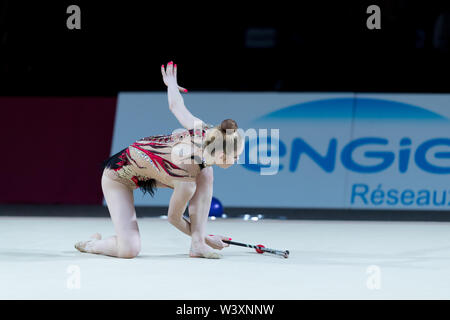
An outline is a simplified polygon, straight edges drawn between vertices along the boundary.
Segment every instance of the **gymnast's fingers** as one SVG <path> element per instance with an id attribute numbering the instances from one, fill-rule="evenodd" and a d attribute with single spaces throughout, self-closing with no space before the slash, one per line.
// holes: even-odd
<path id="1" fill-rule="evenodd" d="M 171 61 L 167 64 L 166 73 L 169 76 L 173 76 L 173 62 Z"/>

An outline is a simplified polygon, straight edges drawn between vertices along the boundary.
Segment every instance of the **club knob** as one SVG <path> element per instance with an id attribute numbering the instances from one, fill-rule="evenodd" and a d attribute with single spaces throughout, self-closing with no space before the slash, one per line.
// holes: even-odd
<path id="1" fill-rule="evenodd" d="M 259 249 L 255 249 L 257 253 L 263 254 L 265 252 Z M 257 244 L 259 245 L 255 245 L 260 248 L 265 248 L 265 246 L 261 244 Z"/>

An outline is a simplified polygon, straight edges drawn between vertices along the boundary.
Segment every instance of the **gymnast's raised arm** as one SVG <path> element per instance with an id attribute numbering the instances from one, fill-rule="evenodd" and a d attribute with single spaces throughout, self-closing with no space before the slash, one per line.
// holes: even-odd
<path id="1" fill-rule="evenodd" d="M 189 130 L 194 128 L 194 126 L 199 127 L 203 126 L 203 121 L 192 115 L 190 111 L 186 107 L 180 91 L 187 92 L 187 90 L 177 85 L 177 65 L 172 62 L 169 62 L 166 69 L 162 64 L 161 69 L 163 80 L 166 85 L 168 89 L 168 96 L 169 108 L 183 127 Z"/>

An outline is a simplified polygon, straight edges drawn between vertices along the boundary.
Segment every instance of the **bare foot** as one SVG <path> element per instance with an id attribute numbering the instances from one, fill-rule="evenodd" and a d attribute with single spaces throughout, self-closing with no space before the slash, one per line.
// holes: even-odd
<path id="1" fill-rule="evenodd" d="M 189 255 L 191 257 L 200 258 L 215 259 L 219 259 L 222 257 L 219 253 L 215 252 L 212 250 L 204 243 L 192 241 L 190 250 Z"/>
<path id="2" fill-rule="evenodd" d="M 75 246 L 76 249 L 81 252 L 93 253 L 91 248 L 94 241 L 101 240 L 102 236 L 100 235 L 102 234 L 96 233 L 92 235 L 91 235 L 90 239 L 86 241 L 81 241 L 76 243 Z"/>

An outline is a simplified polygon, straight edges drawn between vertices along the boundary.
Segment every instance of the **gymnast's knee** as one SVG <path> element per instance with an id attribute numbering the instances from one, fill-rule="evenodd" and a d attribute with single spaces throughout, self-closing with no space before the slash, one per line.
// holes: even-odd
<path id="1" fill-rule="evenodd" d="M 198 178 L 197 182 L 200 182 L 208 185 L 212 185 L 214 181 L 213 169 L 212 167 L 208 167 L 208 168 L 203 169 L 199 175 Z"/>
<path id="2" fill-rule="evenodd" d="M 176 226 L 174 225 L 178 225 L 177 224 L 181 218 L 182 217 L 172 215 L 168 215 L 168 221 L 170 224 Z"/>

